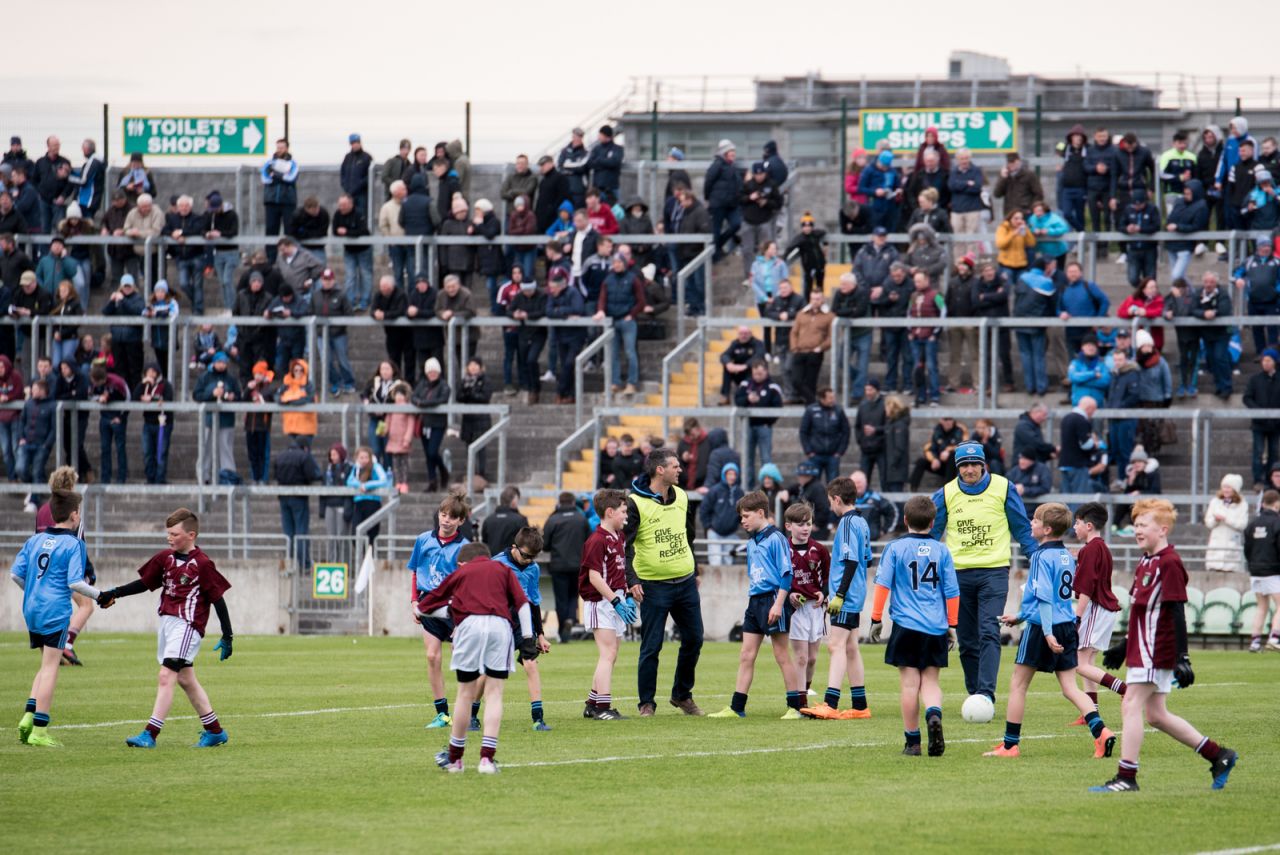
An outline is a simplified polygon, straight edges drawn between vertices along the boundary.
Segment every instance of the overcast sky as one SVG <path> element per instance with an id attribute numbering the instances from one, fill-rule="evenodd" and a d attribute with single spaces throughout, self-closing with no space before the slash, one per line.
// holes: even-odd
<path id="1" fill-rule="evenodd" d="M 1100 4 L 1011 6 L 1007 3 L 922 0 L 909 4 L 854 4 L 846 0 L 699 2 L 590 0 L 550 4 L 496 0 L 443 4 L 361 0 L 170 2 L 131 0 L 127 5 L 71 0 L 59 4 L 60 19 L 74 25 L 73 55 L 51 55 L 48 38 L 7 38 L 0 80 L 4 93 L 0 133 L 23 132 L 33 150 L 49 124 L 74 137 L 77 126 L 99 127 L 102 101 L 134 114 L 271 114 L 270 134 L 280 132 L 279 103 L 292 103 L 291 132 L 343 136 L 358 125 L 399 126 L 424 141 L 462 135 L 461 101 L 474 101 L 473 136 L 531 149 L 540 147 L 617 95 L 632 76 L 778 76 L 820 72 L 827 77 L 943 75 L 950 50 L 967 48 L 1006 57 L 1016 73 L 1171 72 L 1265 76 L 1275 68 L 1270 51 L 1178 50 L 1155 38 L 1177 20 L 1192 26 L 1205 15 L 1202 1 L 1174 0 L 1160 4 Z M 1060 24 L 1075 21 L 1072 36 Z"/>

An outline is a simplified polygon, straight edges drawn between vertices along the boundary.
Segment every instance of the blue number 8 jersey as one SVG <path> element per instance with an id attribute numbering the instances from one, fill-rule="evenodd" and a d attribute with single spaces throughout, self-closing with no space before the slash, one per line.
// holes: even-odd
<path id="1" fill-rule="evenodd" d="M 72 533 L 59 530 L 57 533 L 51 532 L 38 533 L 29 538 L 13 563 L 11 575 L 23 584 L 23 613 L 30 633 L 51 634 L 64 630 L 69 624 L 73 610 L 70 585 L 84 580 L 87 555 L 85 544 Z"/>
<path id="2" fill-rule="evenodd" d="M 958 582 L 952 557 L 947 547 L 925 534 L 910 533 L 888 544 L 881 556 L 875 579 L 876 584 L 891 589 L 889 613 L 894 624 L 926 634 L 935 635 L 946 633 L 948 628 L 947 600 L 959 596 Z"/>
<path id="3" fill-rule="evenodd" d="M 1029 575 L 1025 588 L 1019 617 L 1024 620 L 1038 625 L 1042 624 L 1041 606 L 1049 606 L 1049 613 L 1054 624 L 1073 622 L 1075 616 L 1072 608 L 1073 590 L 1072 585 L 1076 570 L 1076 561 L 1060 541 L 1052 541 L 1044 544 L 1031 558 Z M 1041 627 L 1047 634 L 1052 631 L 1052 627 Z"/>

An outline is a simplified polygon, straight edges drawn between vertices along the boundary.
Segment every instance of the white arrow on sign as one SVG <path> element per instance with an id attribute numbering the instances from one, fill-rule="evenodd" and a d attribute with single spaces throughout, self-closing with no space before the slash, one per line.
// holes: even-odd
<path id="1" fill-rule="evenodd" d="M 258 144 L 263 139 L 263 135 L 256 122 L 251 121 L 245 126 L 242 136 L 242 142 L 247 151 L 251 153 L 255 151 Z"/>
<path id="2" fill-rule="evenodd" d="M 1012 132 L 1012 128 L 1001 113 L 997 113 L 995 117 L 990 124 L 988 130 L 990 139 L 994 147 L 999 148 L 1003 147 L 1005 142 L 1010 136 Z"/>

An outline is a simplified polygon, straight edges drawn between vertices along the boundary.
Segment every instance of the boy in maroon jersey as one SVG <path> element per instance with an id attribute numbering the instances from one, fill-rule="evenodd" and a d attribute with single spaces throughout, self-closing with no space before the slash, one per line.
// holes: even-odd
<path id="1" fill-rule="evenodd" d="M 812 507 L 805 502 L 789 506 L 784 514 L 784 525 L 790 541 L 792 554 L 792 580 L 790 598 L 794 608 L 789 635 L 797 675 L 804 675 L 806 694 L 813 694 L 811 686 L 820 645 L 827 632 L 824 592 L 828 586 L 830 566 L 830 552 L 818 541 L 810 539 L 814 523 Z"/>
<path id="2" fill-rule="evenodd" d="M 198 517 L 187 508 L 179 508 L 166 519 L 168 549 L 158 553 L 139 569 L 139 579 L 103 593 L 99 603 L 106 609 L 118 598 L 162 588 L 158 612 L 160 616 L 157 658 L 161 665 L 156 698 L 151 717 L 142 733 L 125 739 L 129 747 L 153 748 L 172 703 L 175 683 L 185 691 L 204 728 L 196 747 L 216 747 L 227 743 L 228 737 L 194 671 L 194 662 L 202 641 L 211 608 L 218 615 L 222 636 L 214 649 L 220 651 L 220 661 L 232 656 L 233 631 L 223 594 L 232 586 L 217 570 L 212 560 L 194 544 L 198 535 Z"/>
<path id="3" fill-rule="evenodd" d="M 583 714 L 584 718 L 600 720 L 621 720 L 626 718 L 612 706 L 611 686 L 612 672 L 618 653 L 619 638 L 625 633 L 627 625 L 635 623 L 638 617 L 637 607 L 626 590 L 624 529 L 627 513 L 625 491 L 613 489 L 601 489 L 594 495 L 593 504 L 601 522 L 584 544 L 579 571 L 579 595 L 584 602 L 584 628 L 592 631 L 598 651 L 598 660 Z"/>
<path id="4" fill-rule="evenodd" d="M 1105 505 L 1089 501 L 1075 510 L 1074 532 L 1083 545 L 1076 555 L 1077 569 L 1072 588 L 1076 596 L 1075 610 L 1078 632 L 1077 673 L 1081 676 L 1084 690 L 1097 709 L 1099 684 L 1123 696 L 1127 688 L 1125 683 L 1094 664 L 1096 654 L 1111 647 L 1111 636 L 1121 608 L 1112 589 L 1113 557 L 1101 535 L 1107 525 L 1108 515 Z M 1071 726 L 1085 726 L 1085 718 L 1081 714 Z"/>
<path id="5" fill-rule="evenodd" d="M 525 660 L 537 659 L 539 649 L 532 628 L 531 606 L 514 572 L 507 566 L 490 558 L 485 544 L 469 543 L 458 552 L 459 567 L 434 589 L 425 593 L 414 605 L 415 619 L 426 616 L 443 617 L 446 611 L 454 622 L 451 665 L 459 685 L 455 710 L 467 710 L 480 694 L 479 679 L 484 674 L 484 716 L 481 758 L 478 771 L 484 775 L 499 772 L 495 757 L 503 710 L 503 694 L 506 681 L 515 664 L 511 614 L 517 613 L 522 637 L 519 650 Z M 463 715 L 453 717 L 448 750 L 436 755 L 436 763 L 449 773 L 462 773 L 469 719 Z"/>
<path id="6" fill-rule="evenodd" d="M 1110 669 L 1128 662 L 1127 689 L 1122 705 L 1124 719 L 1122 753 L 1117 776 L 1102 785 L 1090 788 L 1090 792 L 1137 792 L 1138 759 L 1144 736 L 1144 720 L 1189 747 L 1209 761 L 1213 789 L 1222 789 L 1238 759 L 1237 753 L 1200 734 L 1190 723 L 1166 710 L 1166 698 L 1172 687 L 1189 688 L 1195 680 L 1188 654 L 1185 614 L 1187 573 L 1178 554 L 1166 538 L 1176 519 L 1176 512 L 1169 500 L 1148 498 L 1136 501 L 1131 512 L 1135 540 L 1144 553 L 1135 570 L 1127 642 L 1108 649 L 1103 662 Z"/>

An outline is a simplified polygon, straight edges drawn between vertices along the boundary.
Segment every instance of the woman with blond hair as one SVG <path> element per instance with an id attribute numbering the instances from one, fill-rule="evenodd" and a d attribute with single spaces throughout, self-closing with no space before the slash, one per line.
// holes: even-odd
<path id="1" fill-rule="evenodd" d="M 883 430 L 885 441 L 885 455 L 882 474 L 882 483 L 886 492 L 902 492 L 908 479 L 911 452 L 910 445 L 910 407 L 901 396 L 888 396 L 885 402 L 885 424 Z"/>
<path id="2" fill-rule="evenodd" d="M 1223 476 L 1217 496 L 1209 502 L 1205 512 L 1204 524 L 1210 533 L 1205 558 L 1205 569 L 1222 572 L 1242 572 L 1242 534 L 1248 523 L 1248 503 L 1242 498 L 1243 477 L 1235 473 Z"/>

